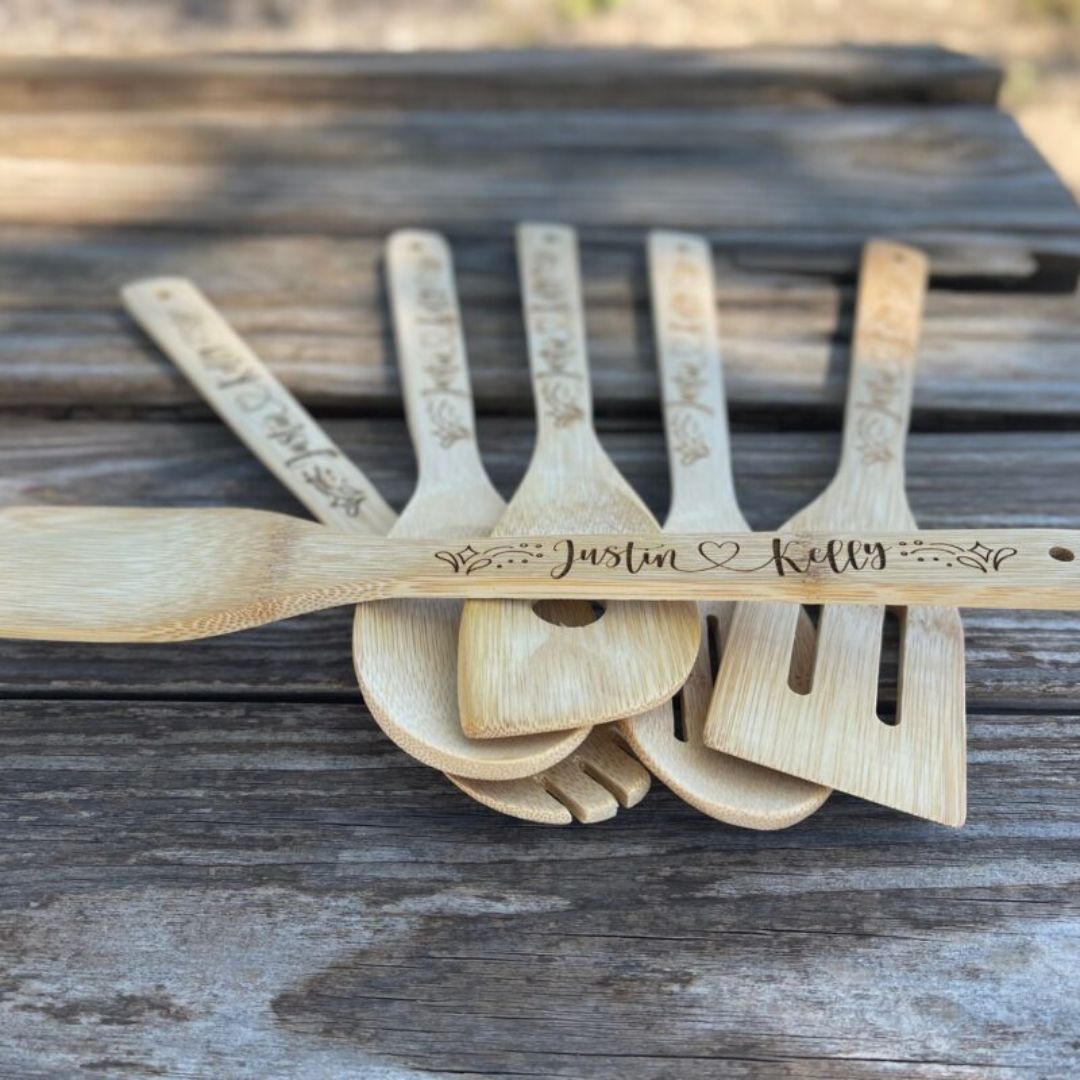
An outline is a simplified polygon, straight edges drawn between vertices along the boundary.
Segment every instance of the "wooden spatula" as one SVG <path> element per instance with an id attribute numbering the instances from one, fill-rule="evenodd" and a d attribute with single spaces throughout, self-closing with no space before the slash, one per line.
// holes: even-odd
<path id="1" fill-rule="evenodd" d="M 1080 609 L 1080 533 L 1054 529 L 946 530 L 876 533 L 845 541 L 827 533 L 670 534 L 502 538 L 463 538 L 450 546 L 439 540 L 355 537 L 283 514 L 237 509 L 151 509 L 52 506 L 0 510 L 0 637 L 46 640 L 140 642 L 189 640 L 233 632 L 328 607 L 399 598 L 516 599 L 707 600 L 893 605 L 936 603 L 972 607 Z M 569 550 L 582 558 L 570 564 Z"/>
<path id="2" fill-rule="evenodd" d="M 649 273 L 672 486 L 672 503 L 665 527 L 676 532 L 750 531 L 737 505 L 729 451 L 726 407 L 716 316 L 712 261 L 708 246 L 700 237 L 672 232 L 652 232 L 648 241 Z M 620 728 L 635 754 L 676 794 L 704 813 L 731 824 L 755 829 L 780 829 L 800 821 L 822 805 L 830 789 L 709 749 L 701 739 L 713 686 L 713 665 L 722 653 L 733 604 L 718 602 L 700 603 L 703 641 L 692 674 L 674 699 L 645 714 L 620 721 Z M 813 655 L 813 625 L 804 617 L 796 650 L 802 662 L 801 676 Z"/>
<path id="3" fill-rule="evenodd" d="M 788 683 L 797 606 L 739 605 L 734 614 L 703 737 L 710 747 L 944 824 L 959 826 L 965 819 L 965 693 L 963 630 L 955 608 L 911 607 L 902 613 L 900 678 L 895 723 L 878 716 L 877 703 L 884 608 L 828 606 L 821 613 L 811 687 L 807 693 Z M 904 488 L 904 453 L 927 273 L 926 259 L 919 251 L 877 240 L 866 246 L 861 267 L 842 455 L 837 475 L 822 495 L 786 525 L 792 531 L 915 529 Z M 931 548 L 911 555 L 918 562 L 936 560 L 943 554 Z"/>
<path id="4" fill-rule="evenodd" d="M 212 407 L 295 496 L 321 520 L 360 535 L 376 535 L 393 525 L 395 515 L 374 486 L 265 366 L 194 285 L 182 278 L 161 278 L 132 283 L 122 293 L 130 313 L 189 378 Z M 475 798 L 505 814 L 541 823 L 564 824 L 576 818 L 589 823 L 610 817 L 617 805 L 633 806 L 649 789 L 648 772 L 628 755 L 610 752 L 610 738 L 599 732 L 565 764 L 552 774 L 541 773 L 510 781 L 447 776 Z M 476 750 L 482 764 L 494 760 L 505 772 L 505 759 L 520 760 L 520 745 L 528 741 L 568 739 L 573 750 L 573 733 L 506 740 L 466 741 L 459 730 L 456 699 L 456 663 L 450 663 L 442 697 L 453 706 L 442 725 L 426 723 L 431 713 L 406 714 L 400 725 L 389 712 L 376 720 L 397 744 L 422 760 L 446 756 L 446 742 Z M 562 601 L 558 609 L 563 617 L 589 607 L 585 601 Z M 445 251 L 441 237 L 429 235 Z M 414 718 L 419 720 L 419 733 L 411 726 Z"/>
<path id="5" fill-rule="evenodd" d="M 568 630 L 543 619 L 530 603 L 490 602 L 465 604 L 459 640 L 459 696 L 463 730 L 471 737 L 487 738 L 568 728 L 614 720 L 647 710 L 669 698 L 685 680 L 695 659 L 700 635 L 696 610 L 688 604 L 611 603 L 593 624 Z M 660 529 L 647 507 L 619 474 L 594 432 L 576 239 L 573 229 L 554 225 L 522 225 L 517 233 L 518 259 L 530 362 L 536 401 L 538 437 L 530 467 L 492 536 L 542 535 L 565 529 L 583 533 L 656 532 Z"/>

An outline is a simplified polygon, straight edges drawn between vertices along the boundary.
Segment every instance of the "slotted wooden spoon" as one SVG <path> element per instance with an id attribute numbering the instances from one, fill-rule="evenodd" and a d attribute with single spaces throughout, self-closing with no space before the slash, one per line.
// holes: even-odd
<path id="1" fill-rule="evenodd" d="M 810 692 L 789 685 L 792 645 L 799 608 L 790 605 L 740 604 L 734 613 L 703 737 L 710 747 L 947 825 L 960 826 L 966 815 L 964 635 L 957 610 L 943 607 L 909 607 L 901 615 L 900 675 L 895 723 L 882 722 L 877 705 L 884 608 L 828 605 L 821 612 Z M 915 529 L 904 486 L 904 455 L 928 262 L 920 252 L 883 240 L 866 246 L 861 265 L 842 455 L 837 475 L 824 493 L 785 526 L 791 531 Z M 953 565 L 952 557 L 929 549 L 910 558 Z"/>
<path id="2" fill-rule="evenodd" d="M 731 464 L 721 356 L 717 329 L 712 261 L 708 245 L 698 236 L 656 230 L 648 238 L 648 264 L 672 486 L 672 505 L 664 528 L 677 532 L 750 531 L 737 505 Z M 708 748 L 701 739 L 713 686 L 713 658 L 722 654 L 733 603 L 707 602 L 699 604 L 703 638 L 696 663 L 685 685 L 672 700 L 643 715 L 620 721 L 620 729 L 633 751 L 671 790 L 700 811 L 733 825 L 758 829 L 779 829 L 795 824 L 819 808 L 829 795 L 829 789 Z M 796 647 L 801 676 L 813 655 L 813 625 L 803 617 Z"/>
<path id="3" fill-rule="evenodd" d="M 363 535 L 378 535 L 394 526 L 395 515 L 378 491 L 265 366 L 196 287 L 182 278 L 161 278 L 132 283 L 122 291 L 127 309 L 248 447 L 314 515 L 329 524 Z M 588 775 L 556 759 L 561 767 L 553 776 L 528 774 L 522 780 L 500 781 L 474 775 L 448 778 L 466 791 L 473 782 L 483 786 L 473 797 L 505 814 L 541 823 L 564 824 L 572 820 L 595 821 L 610 817 L 618 805 L 633 806 L 649 789 L 647 772 L 629 756 L 609 752 L 609 739 L 598 732 L 595 746 L 577 747 L 581 760 L 590 760 Z M 507 761 L 518 762 L 530 743 L 543 749 L 543 741 L 576 749 L 576 733 L 479 742 L 464 740 L 457 717 L 455 661 L 446 665 L 421 664 L 445 676 L 440 695 L 438 685 L 431 692 L 450 706 L 441 723 L 431 721 L 432 711 L 403 712 L 401 724 L 390 710 L 375 718 L 386 733 L 409 754 L 438 768 L 441 760 L 462 761 L 461 744 L 475 753 L 469 774 L 493 762 L 504 775 Z M 436 261 L 449 259 L 444 242 L 436 234 L 420 234 Z M 583 606 L 583 601 L 560 602 L 559 612 L 566 618 Z M 467 370 L 461 370 L 464 407 L 470 413 Z M 456 313 L 451 267 L 446 260 L 451 305 Z M 398 313 L 399 324 L 409 320 L 409 304 Z M 407 240 L 391 238 L 389 248 L 400 248 Z"/>
<path id="4" fill-rule="evenodd" d="M 569 629 L 546 622 L 528 602 L 466 603 L 459 638 L 459 693 L 463 730 L 471 737 L 488 738 L 594 724 L 645 711 L 670 698 L 686 678 L 694 661 L 700 637 L 696 608 L 687 604 L 610 603 L 596 623 Z M 530 364 L 536 401 L 538 436 L 529 470 L 491 535 L 541 535 L 568 529 L 584 533 L 655 532 L 659 526 L 643 502 L 620 475 L 599 442 L 594 431 L 575 232 L 561 225 L 530 224 L 518 227 L 517 246 Z"/>

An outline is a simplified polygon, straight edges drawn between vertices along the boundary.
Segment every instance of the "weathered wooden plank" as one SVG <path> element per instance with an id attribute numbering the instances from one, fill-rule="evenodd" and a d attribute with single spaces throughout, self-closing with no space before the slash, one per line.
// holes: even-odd
<path id="1" fill-rule="evenodd" d="M 0 67 L 0 108 L 7 110 L 143 110 L 174 105 L 278 107 L 483 108 L 705 108 L 767 102 L 827 103 L 994 104 L 1002 74 L 997 64 L 938 48 L 842 46 L 809 48 L 760 47 L 726 51 L 658 50 L 573 50 L 209 56 L 114 59 L 6 59 Z"/>
<path id="2" fill-rule="evenodd" d="M 198 401 L 188 384 L 128 320 L 119 305 L 118 287 L 140 276 L 177 272 L 196 280 L 292 390 L 309 405 L 323 410 L 400 409 L 400 396 L 385 304 L 380 260 L 383 238 L 174 236 L 141 230 L 94 233 L 0 229 L 6 259 L 0 260 L 0 410 L 112 412 L 187 407 Z M 970 294 L 935 288 L 928 301 L 915 403 L 918 413 L 949 412 L 1074 416 L 1080 413 L 1080 308 L 1074 295 Z M 852 304 L 851 286 L 807 274 L 748 273 L 732 264 L 742 256 L 717 238 L 718 294 L 729 396 L 734 410 L 804 407 L 835 412 L 843 399 Z M 582 249 L 595 394 L 600 409 L 613 413 L 655 408 L 658 392 L 643 261 L 643 232 L 585 234 Z M 484 412 L 529 412 L 528 381 L 511 232 L 495 237 L 452 235 L 476 397 Z"/>
<path id="3" fill-rule="evenodd" d="M 355 701 L 356 691 L 349 653 L 349 613 L 342 609 L 224 638 L 172 646 L 84 646 L 5 641 L 0 648 L 0 695 L 217 697 Z M 0 431 L 0 502 L 91 503 L 125 505 L 241 505 L 301 514 L 300 508 L 219 423 L 48 422 L 9 420 Z M 925 527 L 1016 525 L 1080 526 L 1080 443 L 1072 433 L 915 434 L 911 439 L 908 457 L 909 488 L 915 511 Z M 969 695 L 975 708 L 1080 708 L 1080 615 L 1048 612 L 969 612 L 966 616 Z M 836 432 L 735 432 L 734 453 L 740 498 L 751 521 L 759 527 L 775 526 L 812 498 L 826 484 L 839 447 Z M 329 431 L 397 507 L 403 506 L 413 483 L 413 463 L 402 421 L 330 421 Z M 603 423 L 602 438 L 619 466 L 657 514 L 663 516 L 667 497 L 666 462 L 658 421 Z M 479 432 L 486 461 L 503 492 L 510 494 L 529 457 L 532 426 L 527 420 L 485 420 Z M 891 659 L 885 666 L 884 700 L 891 700 L 896 669 Z"/>
<path id="4" fill-rule="evenodd" d="M 704 1080 L 715 1076 L 977 1078 L 1065 1077 L 1074 1062 L 1080 997 L 1080 919 L 1074 886 L 1080 871 L 1080 798 L 1075 716 L 1007 715 L 971 717 L 970 823 L 957 833 L 838 795 L 792 832 L 744 833 L 700 816 L 659 788 L 638 808 L 602 825 L 562 830 L 536 828 L 491 814 L 391 747 L 355 709 L 340 705 L 7 701 L 0 713 L 0 756 L 5 761 L 0 849 L 0 1072 L 9 1077 L 86 1074 L 250 1077 L 472 1075 Z"/>
<path id="5" fill-rule="evenodd" d="M 319 117 L 300 112 L 188 112 L 109 114 L 8 114 L 0 118 L 0 221 L 17 224 L 110 225 L 378 234 L 395 225 L 437 223 L 441 226 L 503 228 L 521 219 L 559 217 L 583 227 L 639 227 L 657 223 L 711 230 L 840 233 L 988 230 L 1030 238 L 1045 234 L 1076 239 L 1078 217 L 1073 199 L 1007 116 L 990 109 L 957 107 L 926 110 L 860 107 L 810 111 L 779 107 L 702 113 L 635 110 L 627 114 L 585 110 L 560 117 L 542 110 L 525 114 L 483 110 L 383 113 L 366 111 Z"/>

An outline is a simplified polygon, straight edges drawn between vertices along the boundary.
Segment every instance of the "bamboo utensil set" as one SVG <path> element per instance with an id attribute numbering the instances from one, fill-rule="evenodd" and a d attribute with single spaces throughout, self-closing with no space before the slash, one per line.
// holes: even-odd
<path id="1" fill-rule="evenodd" d="M 623 743 L 684 799 L 715 818 L 754 828 L 784 828 L 814 811 L 834 788 L 951 825 L 963 824 L 965 801 L 963 635 L 955 605 L 1080 608 L 1079 535 L 1052 530 L 917 531 L 904 495 L 903 455 L 927 267 L 918 251 L 878 240 L 867 246 L 862 264 L 841 466 L 826 492 L 776 534 L 747 532 L 732 485 L 710 253 L 696 237 L 656 232 L 649 238 L 649 266 L 674 498 L 664 533 L 603 451 L 593 431 L 576 240 L 564 226 L 526 225 L 518 231 L 518 255 L 539 435 L 529 471 L 507 508 L 489 481 L 478 455 L 465 349 L 448 247 L 431 232 L 397 232 L 387 247 L 387 270 L 409 427 L 420 467 L 417 489 L 400 518 L 189 282 L 171 277 L 135 283 L 122 292 L 127 308 L 233 429 L 324 525 L 259 511 L 25 507 L 0 511 L 0 636 L 93 641 L 167 641 L 225 633 L 322 607 L 356 602 L 353 647 L 358 677 L 375 720 L 398 745 L 488 806 L 535 821 L 599 820 L 642 800 L 649 776 Z M 876 713 L 884 604 L 901 608 L 901 670 L 896 719 Z M 815 630 L 804 604 L 824 604 Z"/>

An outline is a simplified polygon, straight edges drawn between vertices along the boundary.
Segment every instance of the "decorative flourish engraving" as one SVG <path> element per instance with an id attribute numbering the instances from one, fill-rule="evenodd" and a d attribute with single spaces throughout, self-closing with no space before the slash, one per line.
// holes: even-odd
<path id="1" fill-rule="evenodd" d="M 576 293 L 576 274 L 571 246 L 559 231 L 544 231 L 525 249 L 525 311 L 536 367 L 535 378 L 547 408 L 544 415 L 554 421 L 556 428 L 566 428 L 585 421 L 588 412 L 584 357 L 581 352 L 582 329 L 580 325 Z"/>
<path id="2" fill-rule="evenodd" d="M 366 493 L 338 476 L 332 468 L 316 464 L 301 474 L 306 482 L 327 499 L 331 508 L 344 510 L 348 517 L 356 517 L 360 514 L 361 508 L 367 497 Z"/>
<path id="3" fill-rule="evenodd" d="M 921 540 L 915 540 L 910 545 L 904 541 L 899 542 L 900 556 L 904 558 L 912 558 L 918 562 L 944 562 L 945 567 L 951 567 L 954 563 L 985 573 L 998 570 L 1003 562 L 1019 553 L 1015 547 L 990 548 L 978 541 L 967 547 L 945 542 L 927 543 Z"/>
<path id="4" fill-rule="evenodd" d="M 1012 547 L 993 549 L 977 541 L 967 547 L 943 541 L 899 541 L 896 547 L 879 539 L 836 537 L 816 546 L 798 537 L 773 536 L 764 560 L 759 546 L 755 554 L 745 551 L 742 542 L 729 538 L 697 538 L 692 545 L 678 546 L 662 541 L 645 545 L 633 540 L 618 543 L 590 544 L 579 538 L 562 537 L 545 541 L 523 541 L 516 544 L 497 544 L 477 550 L 471 544 L 456 551 L 440 550 L 433 555 L 453 568 L 454 573 L 470 574 L 501 569 L 514 564 L 545 564 L 552 579 L 560 580 L 578 572 L 587 574 L 589 567 L 623 571 L 632 577 L 647 571 L 683 574 L 733 573 L 771 577 L 860 575 L 885 570 L 893 554 L 985 573 L 996 572 L 1005 561 L 1019 553 Z"/>
<path id="5" fill-rule="evenodd" d="M 451 566 L 455 574 L 463 572 L 466 576 L 494 565 L 497 570 L 516 563 L 523 563 L 544 558 L 544 544 L 538 543 L 523 542 L 517 545 L 495 545 L 478 551 L 470 545 L 456 551 L 442 550 L 435 553 L 435 557 Z"/>
<path id="6" fill-rule="evenodd" d="M 547 406 L 547 414 L 554 422 L 557 428 L 564 428 L 578 422 L 583 419 L 584 413 L 581 407 L 574 399 L 574 395 L 562 383 L 546 383 L 542 385 L 541 394 L 544 401 Z"/>
<path id="7" fill-rule="evenodd" d="M 473 431 L 466 425 L 458 414 L 455 406 L 445 399 L 427 401 L 427 413 L 432 425 L 432 430 L 443 449 L 448 449 L 458 441 L 472 439 Z"/>
<path id="8" fill-rule="evenodd" d="M 898 366 L 877 367 L 861 381 L 858 398 L 854 407 L 854 434 L 856 451 L 865 465 L 890 463 L 896 456 L 896 444 L 904 419 L 895 406 L 902 387 L 902 374 Z"/>
<path id="9" fill-rule="evenodd" d="M 710 448 L 696 418 L 688 413 L 673 417 L 671 423 L 672 449 L 683 466 L 688 466 L 709 456 Z"/>
<path id="10" fill-rule="evenodd" d="M 717 364 L 713 349 L 710 305 L 712 301 L 707 268 L 693 250 L 680 243 L 658 279 L 664 291 L 659 308 L 661 321 L 659 332 L 672 387 L 666 395 L 666 408 L 670 415 L 669 432 L 673 451 L 682 465 L 687 466 L 709 457 L 712 449 L 694 413 L 713 415 L 713 408 L 699 400 L 708 387 L 710 365 Z"/>
<path id="11" fill-rule="evenodd" d="M 452 271 L 441 251 L 418 239 L 408 248 L 409 293 L 415 305 L 407 328 L 412 348 L 420 355 L 419 368 L 429 381 L 421 387 L 421 395 L 428 399 L 426 410 L 432 433 L 444 450 L 457 443 L 474 439 L 472 428 L 462 419 L 461 408 L 467 409 L 471 400 L 458 310 L 453 288 Z"/>
<path id="12" fill-rule="evenodd" d="M 341 478 L 338 471 L 328 463 L 341 460 L 341 453 L 330 444 L 304 410 L 281 395 L 280 387 L 256 365 L 245 351 L 221 336 L 202 314 L 166 304 L 165 312 L 180 337 L 195 353 L 217 392 L 228 398 L 237 411 L 251 416 L 262 428 L 270 444 L 281 448 L 281 465 L 290 470 L 299 470 L 303 480 L 326 499 L 331 509 L 343 508 L 349 516 L 358 516 L 371 493 Z"/>

